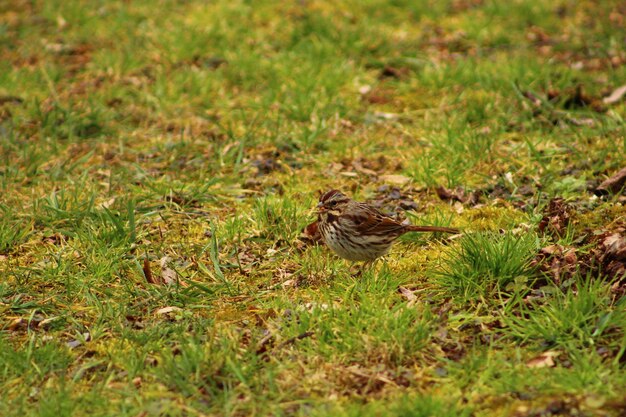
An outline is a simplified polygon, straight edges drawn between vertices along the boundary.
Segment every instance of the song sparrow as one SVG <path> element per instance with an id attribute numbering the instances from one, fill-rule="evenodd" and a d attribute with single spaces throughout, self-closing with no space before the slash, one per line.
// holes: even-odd
<path id="1" fill-rule="evenodd" d="M 318 205 L 318 227 L 324 241 L 331 250 L 341 257 L 351 261 L 359 261 L 372 262 L 376 259 L 388 253 L 395 240 L 402 235 L 408 232 L 432 232 L 459 233 L 458 229 L 433 226 L 418 226 L 403 224 L 396 220 L 383 214 L 375 208 L 365 203 L 356 202 L 337 190 L 330 190 L 321 196 Z"/>

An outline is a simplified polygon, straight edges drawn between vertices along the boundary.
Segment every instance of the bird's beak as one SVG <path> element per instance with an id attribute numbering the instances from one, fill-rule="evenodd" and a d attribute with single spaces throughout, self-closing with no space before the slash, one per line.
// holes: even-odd
<path id="1" fill-rule="evenodd" d="M 326 210 L 322 202 L 319 202 L 316 207 L 320 212 L 326 211 Z"/>

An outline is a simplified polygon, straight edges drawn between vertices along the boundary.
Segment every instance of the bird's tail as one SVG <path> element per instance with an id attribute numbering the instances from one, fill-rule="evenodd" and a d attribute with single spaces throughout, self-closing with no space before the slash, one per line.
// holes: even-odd
<path id="1" fill-rule="evenodd" d="M 456 234 L 460 233 L 459 229 L 447 227 L 432 226 L 428 226 L 406 225 L 406 232 L 438 232 Z"/>

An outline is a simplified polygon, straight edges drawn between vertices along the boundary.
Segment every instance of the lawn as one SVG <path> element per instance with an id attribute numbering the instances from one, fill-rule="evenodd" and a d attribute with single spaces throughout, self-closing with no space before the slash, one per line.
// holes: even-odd
<path id="1" fill-rule="evenodd" d="M 0 3 L 0 416 L 519 416 L 624 416 L 626 412 L 626 199 L 621 171 L 626 165 L 626 22 L 624 1 L 457 0 L 147 1 L 12 0 Z M 319 194 L 334 188 L 413 224 L 460 227 L 460 235 L 406 234 L 383 261 L 363 270 L 336 256 L 310 233 Z"/>

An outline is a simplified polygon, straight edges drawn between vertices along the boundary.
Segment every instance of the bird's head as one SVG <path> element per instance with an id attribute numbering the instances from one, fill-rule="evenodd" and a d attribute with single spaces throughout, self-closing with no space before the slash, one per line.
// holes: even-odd
<path id="1" fill-rule="evenodd" d="M 334 189 L 322 194 L 317 205 L 318 212 L 321 214 L 324 213 L 329 213 L 335 216 L 340 215 L 344 207 L 351 201 L 346 195 L 335 189 Z"/>

